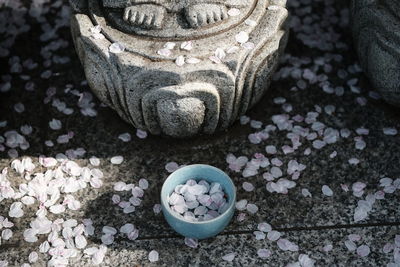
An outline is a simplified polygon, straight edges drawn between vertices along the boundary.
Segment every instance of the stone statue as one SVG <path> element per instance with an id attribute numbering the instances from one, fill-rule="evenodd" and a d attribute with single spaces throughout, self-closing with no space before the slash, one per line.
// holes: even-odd
<path id="1" fill-rule="evenodd" d="M 137 128 L 147 130 L 154 134 L 161 134 L 176 137 L 186 137 L 204 133 L 211 134 L 218 130 L 225 129 L 257 102 L 267 89 L 279 59 L 286 44 L 288 32 L 286 1 L 282 0 L 69 0 L 75 14 L 71 21 L 71 29 L 77 53 L 82 63 L 90 87 L 102 101 L 115 109 L 122 118 Z"/>
<path id="2" fill-rule="evenodd" d="M 352 12 L 352 28 L 355 46 L 357 51 L 361 65 L 374 87 L 379 90 L 383 98 L 388 102 L 394 105 L 400 106 L 400 18 L 399 14 L 400 8 L 400 0 L 352 0 L 351 10 Z"/>
<path id="3" fill-rule="evenodd" d="M 134 25 L 146 28 L 154 28 L 161 29 L 167 12 L 172 12 L 176 13 L 184 10 L 185 16 L 190 26 L 196 28 L 218 23 L 228 18 L 227 8 L 234 7 L 242 7 L 248 5 L 250 1 L 246 0 L 103 0 L 104 7 L 111 8 L 124 8 L 124 20 Z"/>

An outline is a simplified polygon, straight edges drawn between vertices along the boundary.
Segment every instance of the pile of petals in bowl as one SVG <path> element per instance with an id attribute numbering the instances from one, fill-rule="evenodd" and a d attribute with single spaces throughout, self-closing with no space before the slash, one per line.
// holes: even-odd
<path id="1" fill-rule="evenodd" d="M 171 209 L 177 213 L 177 215 L 188 221 L 196 222 L 207 221 L 216 218 L 227 210 L 228 206 L 227 198 L 220 183 L 213 183 L 209 184 L 206 180 L 201 180 L 197 182 L 191 178 L 184 184 L 177 185 L 169 197 L 168 201 Z"/>

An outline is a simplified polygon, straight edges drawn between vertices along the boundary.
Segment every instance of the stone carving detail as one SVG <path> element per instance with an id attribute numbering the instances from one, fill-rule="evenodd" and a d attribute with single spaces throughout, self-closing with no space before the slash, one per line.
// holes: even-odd
<path id="1" fill-rule="evenodd" d="M 400 9 L 400 1 L 396 0 L 352 0 L 351 10 L 352 12 L 352 27 L 355 44 L 361 65 L 375 88 L 379 90 L 385 100 L 392 104 L 400 106 L 400 17 L 399 13 Z"/>
<path id="2" fill-rule="evenodd" d="M 124 8 L 123 15 L 123 19 L 127 22 L 140 27 L 149 28 L 162 28 L 165 16 L 169 13 L 177 13 L 183 11 L 187 21 L 191 27 L 196 28 L 214 24 L 222 21 L 228 19 L 228 7 L 243 7 L 249 4 L 249 0 L 103 0 L 104 7 L 109 8 Z"/>
<path id="3" fill-rule="evenodd" d="M 122 118 L 138 128 L 150 131 L 153 134 L 161 134 L 177 137 L 186 137 L 204 133 L 211 134 L 218 130 L 225 129 L 257 102 L 267 89 L 272 76 L 287 40 L 287 13 L 284 0 L 77 0 L 69 0 L 75 13 L 70 26 L 78 55 L 83 65 L 89 85 L 101 100 L 115 109 Z"/>

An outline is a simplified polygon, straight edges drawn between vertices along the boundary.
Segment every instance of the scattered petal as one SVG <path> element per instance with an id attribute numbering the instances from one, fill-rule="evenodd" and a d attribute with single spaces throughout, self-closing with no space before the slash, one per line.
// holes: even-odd
<path id="1" fill-rule="evenodd" d="M 198 241 L 197 239 L 185 237 L 184 243 L 189 247 L 193 248 L 197 248 L 198 246 Z"/>
<path id="2" fill-rule="evenodd" d="M 123 156 L 115 156 L 111 158 L 110 161 L 112 164 L 118 165 L 122 163 L 124 159 Z"/>
<path id="3" fill-rule="evenodd" d="M 259 258 L 265 259 L 271 256 L 271 254 L 272 254 L 270 250 L 266 249 L 259 249 L 257 252 L 258 257 L 261 257 Z"/>
<path id="4" fill-rule="evenodd" d="M 357 254 L 361 257 L 365 257 L 369 255 L 370 251 L 370 250 L 369 246 L 365 245 L 361 245 L 361 246 L 357 248 Z"/>
<path id="5" fill-rule="evenodd" d="M 234 259 L 236 255 L 234 252 L 230 252 L 232 253 L 229 253 L 223 256 L 222 259 L 225 261 L 232 262 Z"/>
<path id="6" fill-rule="evenodd" d="M 157 251 L 153 250 L 149 253 L 148 258 L 150 262 L 157 262 L 159 259 L 159 253 Z"/>
<path id="7" fill-rule="evenodd" d="M 110 45 L 109 50 L 112 53 L 118 54 L 124 52 L 125 50 L 125 46 L 123 44 L 119 43 L 114 43 Z"/>
<path id="8" fill-rule="evenodd" d="M 325 185 L 323 185 L 322 188 L 322 193 L 325 195 L 331 197 L 329 196 L 333 196 L 333 192 L 329 186 Z"/>

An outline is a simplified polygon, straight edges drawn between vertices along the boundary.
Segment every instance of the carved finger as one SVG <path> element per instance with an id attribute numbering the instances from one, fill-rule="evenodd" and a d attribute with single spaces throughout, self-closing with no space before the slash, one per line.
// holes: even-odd
<path id="1" fill-rule="evenodd" d="M 139 16 L 137 17 L 137 21 L 135 21 L 139 24 L 143 24 L 144 18 L 145 18 L 145 14 L 143 13 L 139 14 Z"/>
<path id="2" fill-rule="evenodd" d="M 192 27 L 199 27 L 199 19 L 196 13 L 189 12 L 191 13 L 190 16 L 189 23 L 190 23 Z"/>
<path id="3" fill-rule="evenodd" d="M 153 25 L 154 17 L 156 15 L 152 14 L 148 14 L 145 19 L 145 24 L 149 26 L 152 26 Z"/>
<path id="4" fill-rule="evenodd" d="M 207 15 L 204 13 L 202 13 L 198 14 L 200 13 L 197 14 L 198 20 L 198 24 L 201 26 L 207 25 Z"/>
<path id="5" fill-rule="evenodd" d="M 154 17 L 154 21 L 153 23 L 154 27 L 159 28 L 163 27 L 162 26 L 162 24 L 164 17 L 164 15 L 160 16 L 156 14 Z"/>
<path id="6" fill-rule="evenodd" d="M 214 16 L 214 11 L 210 10 L 212 11 L 208 11 L 207 14 L 207 24 L 211 24 L 215 23 Z"/>
<path id="7" fill-rule="evenodd" d="M 124 13 L 124 17 L 122 18 L 126 21 L 129 21 L 131 12 L 131 9 L 129 8 L 125 8 Z"/>
<path id="8" fill-rule="evenodd" d="M 135 23 L 136 19 L 137 15 L 138 17 L 138 12 L 136 11 L 135 11 L 131 12 L 130 22 L 133 24 Z"/>
<path id="9" fill-rule="evenodd" d="M 213 13 L 214 21 L 217 22 L 218 22 L 223 19 L 222 18 L 221 10 L 217 10 L 211 13 Z"/>
<path id="10" fill-rule="evenodd" d="M 228 18 L 229 17 L 227 8 L 225 7 L 221 7 L 220 11 L 221 15 L 221 19 L 223 20 Z"/>

